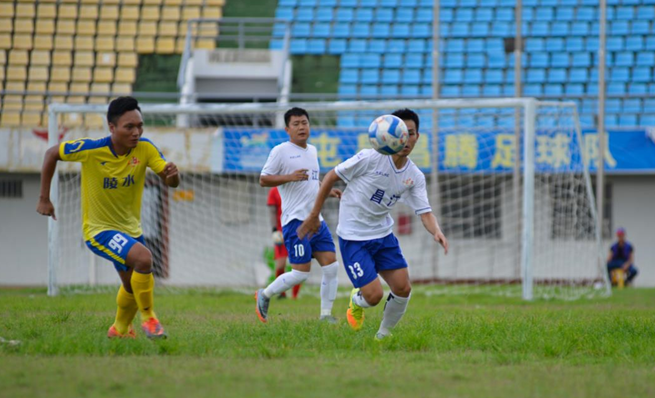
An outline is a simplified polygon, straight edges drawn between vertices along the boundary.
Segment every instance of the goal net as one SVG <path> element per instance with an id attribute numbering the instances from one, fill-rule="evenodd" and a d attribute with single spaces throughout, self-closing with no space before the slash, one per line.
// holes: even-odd
<path id="1" fill-rule="evenodd" d="M 259 187 L 259 173 L 272 147 L 287 140 L 282 113 L 294 105 L 306 108 L 311 116 L 311 143 L 317 147 L 322 174 L 368 146 L 366 128 L 375 117 L 407 106 L 420 115 L 420 138 L 410 158 L 426 175 L 431 204 L 451 247 L 447 256 L 433 240 L 414 213 L 400 201 L 393 209 L 394 232 L 399 239 L 414 282 L 434 285 L 428 291 L 436 293 L 489 291 L 528 298 L 572 298 L 609 294 L 607 277 L 602 264 L 591 181 L 587 172 L 593 149 L 581 133 L 574 104 L 523 99 L 463 100 L 305 103 L 289 104 L 142 105 L 146 137 L 152 140 L 169 161 L 175 162 L 181 170 L 181 185 L 176 189 L 167 189 L 152 172 L 146 178 L 141 219 L 145 241 L 153 253 L 158 286 L 169 288 L 250 288 L 264 285 L 270 277 L 271 228 L 267 198 L 269 189 Z M 62 287 L 69 291 L 119 283 L 112 265 L 88 251 L 81 235 L 80 164 L 60 162 L 52 193 L 59 220 L 49 222 L 49 292 L 55 295 Z M 63 140 L 107 136 L 107 127 L 95 127 L 106 112 L 106 105 L 51 105 L 49 135 L 53 145 L 64 131 Z M 334 234 L 338 217 L 338 199 L 328 199 L 322 213 Z M 320 273 L 315 266 L 308 283 L 320 283 Z M 349 284 L 344 269 L 340 269 L 340 284 Z"/>

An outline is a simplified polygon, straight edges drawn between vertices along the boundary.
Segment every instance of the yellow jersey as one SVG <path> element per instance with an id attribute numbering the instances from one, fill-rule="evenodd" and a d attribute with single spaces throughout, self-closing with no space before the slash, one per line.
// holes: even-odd
<path id="1" fill-rule="evenodd" d="M 84 138 L 61 143 L 59 149 L 60 158 L 64 161 L 73 161 L 82 163 L 81 180 L 81 202 L 84 239 L 89 240 L 99 233 L 108 230 L 117 230 L 136 238 L 142 235 L 141 222 L 141 204 L 146 174 L 146 167 L 150 167 L 156 174 L 162 172 L 167 162 L 162 154 L 152 142 L 145 138 L 140 138 L 137 146 L 124 155 L 118 156 L 113 149 L 110 135 L 101 139 Z"/>

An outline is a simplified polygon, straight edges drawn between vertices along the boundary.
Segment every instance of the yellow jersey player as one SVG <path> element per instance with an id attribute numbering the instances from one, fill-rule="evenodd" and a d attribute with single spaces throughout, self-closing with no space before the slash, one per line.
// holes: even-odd
<path id="1" fill-rule="evenodd" d="M 56 219 L 54 207 L 50 200 L 50 188 L 57 161 L 73 161 L 82 163 L 81 179 L 83 234 L 87 247 L 97 255 L 113 262 L 122 282 L 117 295 L 118 308 L 114 324 L 109 328 L 108 337 L 121 337 L 134 338 L 136 334 L 131 325 L 137 311 L 141 312 L 143 332 L 150 338 L 165 338 L 166 334 L 154 312 L 153 294 L 154 282 L 152 253 L 146 248 L 141 228 L 141 203 L 147 166 L 159 175 L 168 187 L 178 187 L 180 180 L 178 170 L 174 163 L 166 161 L 163 155 L 151 141 L 142 137 L 144 123 L 137 100 L 131 97 L 118 97 L 108 105 L 107 120 L 111 135 L 100 139 L 85 138 L 64 142 L 47 150 L 42 169 L 41 189 L 37 212 Z"/>

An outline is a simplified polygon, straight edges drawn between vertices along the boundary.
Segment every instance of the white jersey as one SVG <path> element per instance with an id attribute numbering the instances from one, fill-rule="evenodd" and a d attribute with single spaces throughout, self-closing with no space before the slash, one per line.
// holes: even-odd
<path id="1" fill-rule="evenodd" d="M 370 240 L 384 237 L 392 233 L 393 220 L 389 213 L 392 207 L 401 199 L 414 210 L 417 215 L 432 211 L 427 196 L 425 176 L 415 164 L 409 159 L 406 165 L 400 170 L 395 167 L 391 156 L 382 155 L 372 149 L 364 149 L 351 158 L 340 164 L 335 169 L 336 173 L 347 185 L 340 202 L 337 235 L 343 239 L 357 241 Z"/>
<path id="2" fill-rule="evenodd" d="M 290 142 L 286 142 L 273 147 L 260 175 L 288 175 L 299 169 L 307 169 L 308 180 L 291 182 L 283 184 L 278 187 L 282 203 L 282 209 L 281 222 L 282 226 L 295 219 L 304 221 L 310 213 L 314 205 L 319 189 L 319 166 L 316 147 L 307 143 L 307 148 L 303 148 Z"/>

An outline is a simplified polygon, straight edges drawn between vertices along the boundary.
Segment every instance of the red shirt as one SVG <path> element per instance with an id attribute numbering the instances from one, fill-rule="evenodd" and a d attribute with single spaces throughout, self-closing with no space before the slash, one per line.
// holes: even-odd
<path id="1" fill-rule="evenodd" d="M 281 221 L 282 205 L 281 198 L 277 187 L 273 187 L 269 192 L 267 202 L 267 206 L 276 206 L 277 216 L 277 230 L 282 231 Z"/>

